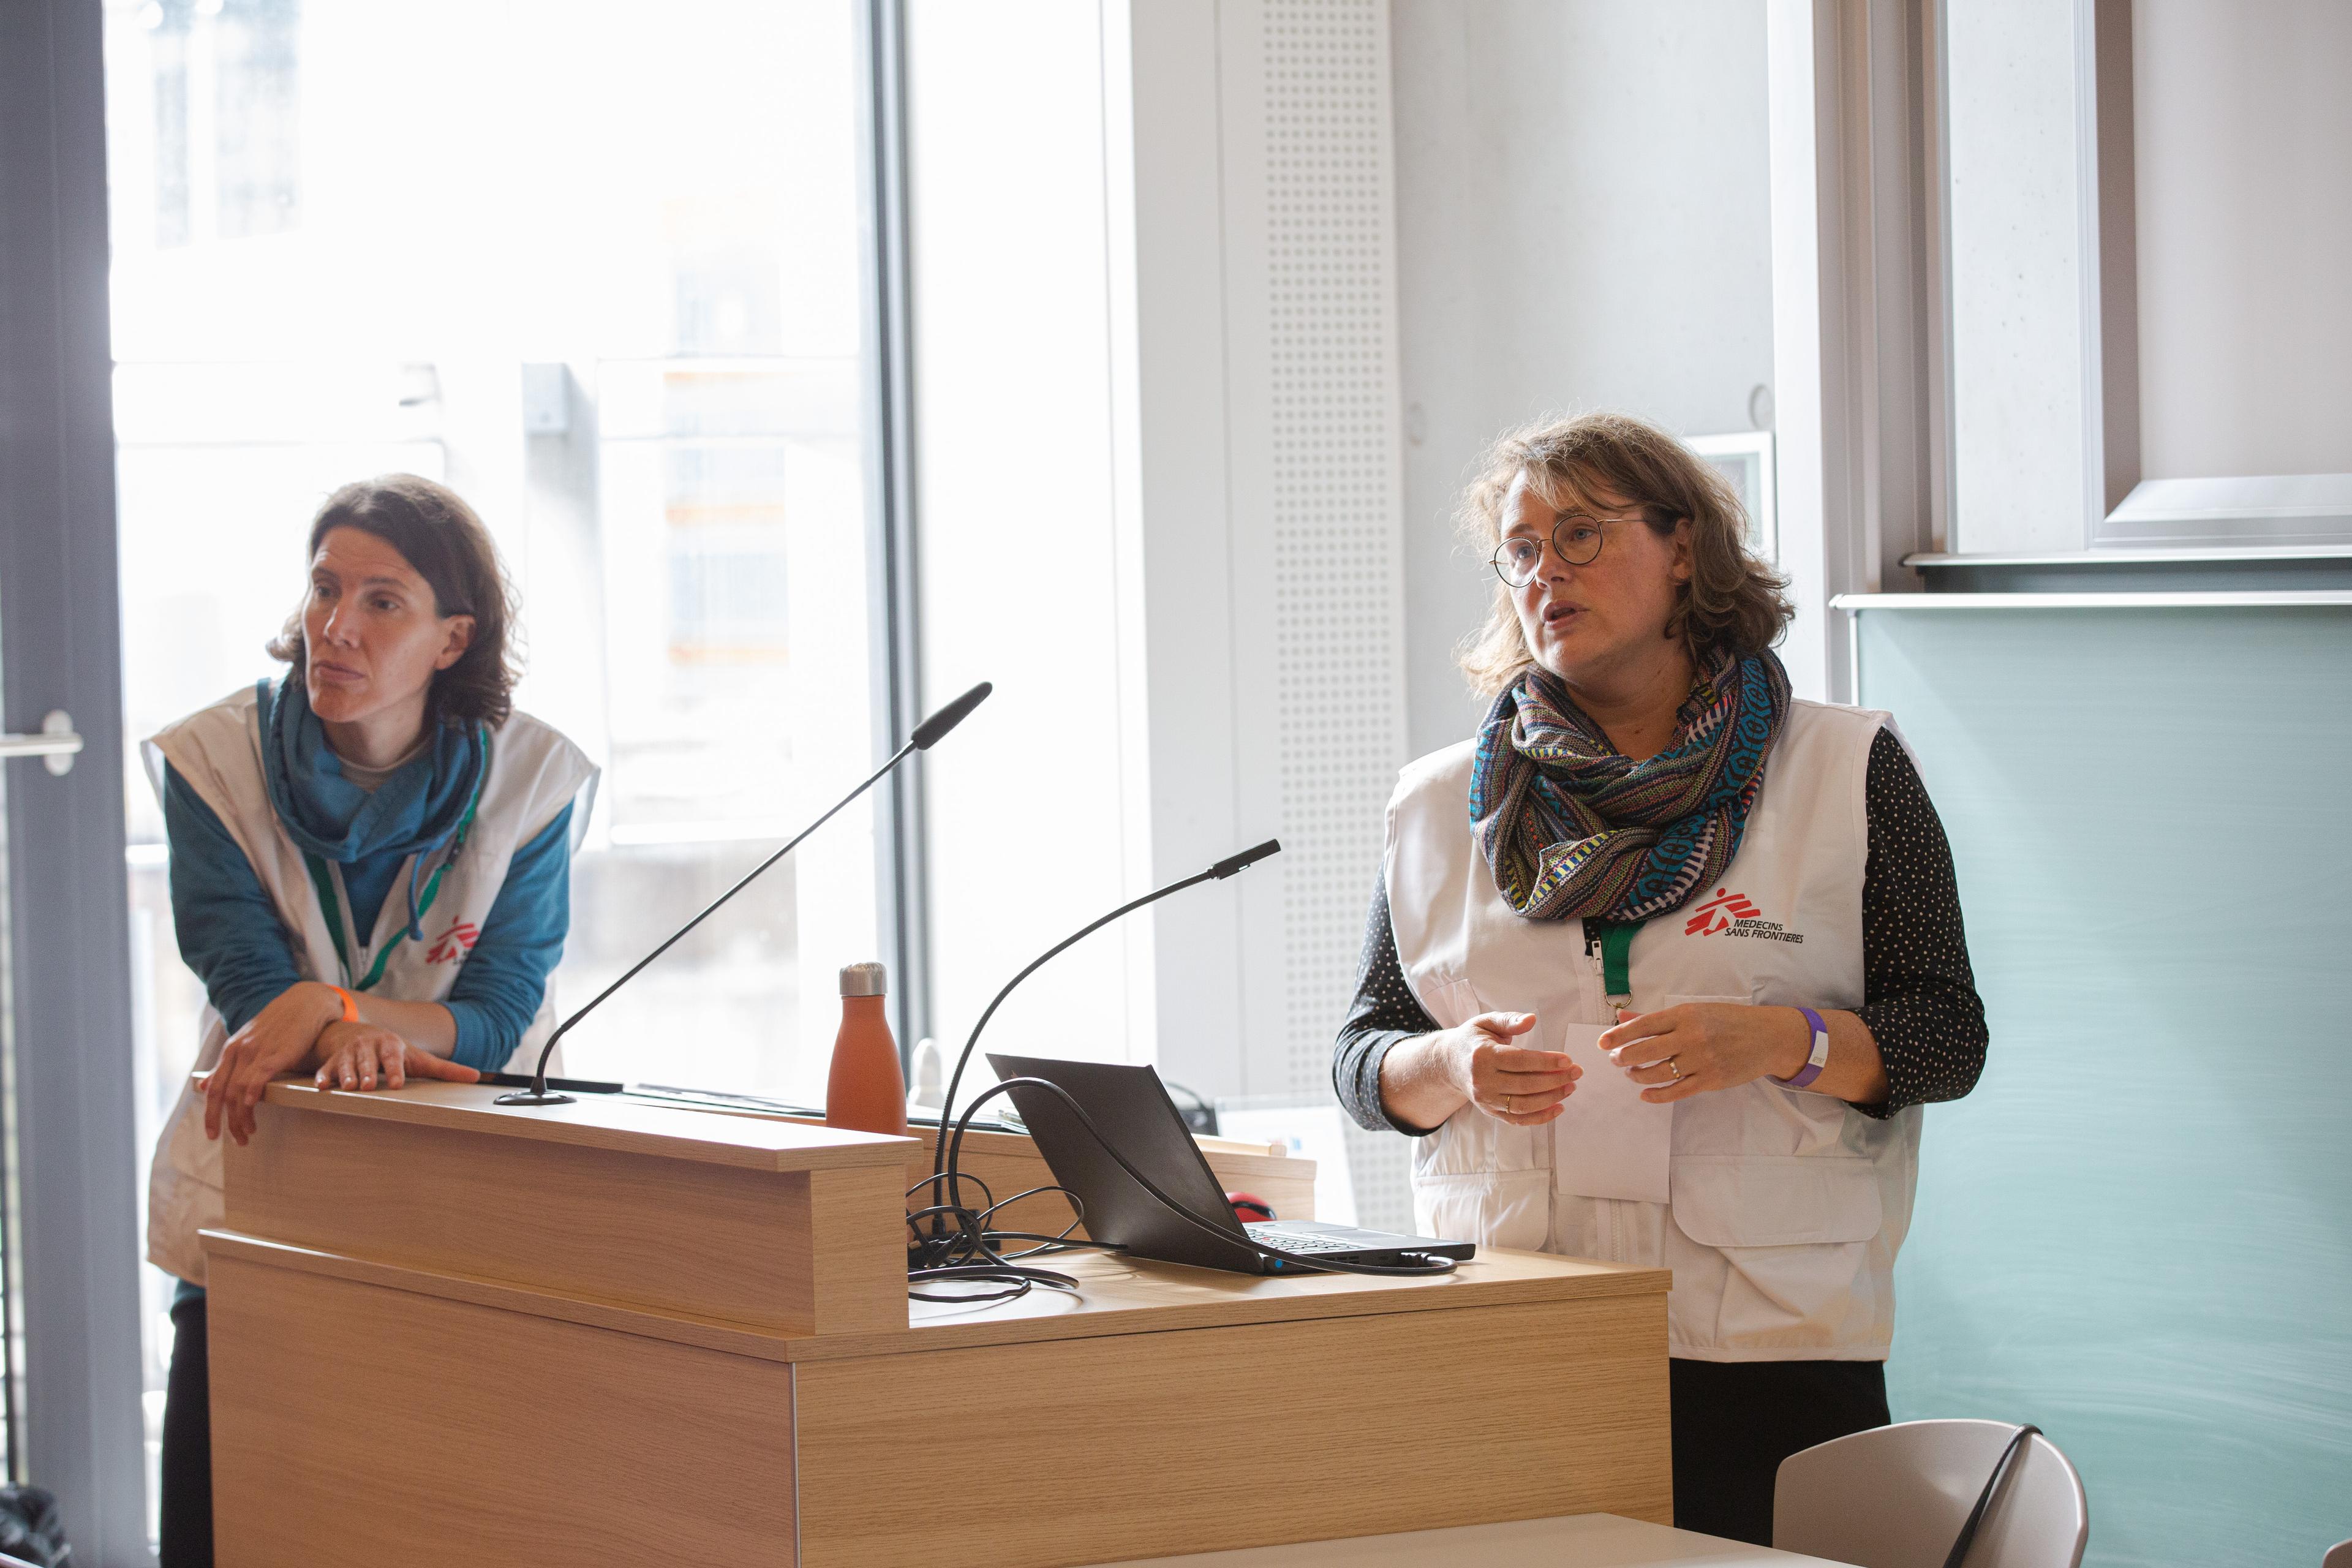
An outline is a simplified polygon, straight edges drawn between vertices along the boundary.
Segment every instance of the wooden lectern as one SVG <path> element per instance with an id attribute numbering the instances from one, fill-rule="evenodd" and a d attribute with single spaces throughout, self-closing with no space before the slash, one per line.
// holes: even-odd
<path id="1" fill-rule="evenodd" d="M 904 1275 L 904 1189 L 929 1166 L 929 1144 L 614 1097 L 549 1109 L 496 1108 L 491 1089 L 436 1083 L 373 1094 L 331 1093 L 287 1081 L 269 1087 L 251 1144 L 227 1150 L 226 1226 L 205 1233 L 217 1559 L 236 1568 L 608 1564 L 1060 1565 L 1598 1510 L 1662 1522 L 1671 1518 L 1664 1272 L 1496 1250 L 1440 1279 L 1254 1278 L 1081 1253 L 1056 1260 L 1084 1295 L 909 1310 Z"/>

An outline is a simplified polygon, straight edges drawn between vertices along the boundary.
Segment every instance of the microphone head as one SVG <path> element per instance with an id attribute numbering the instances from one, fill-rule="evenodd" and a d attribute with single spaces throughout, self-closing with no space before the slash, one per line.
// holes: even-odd
<path id="1" fill-rule="evenodd" d="M 992 692 L 992 682 L 982 681 L 936 711 L 916 727 L 909 742 L 918 750 L 928 750 L 953 729 Z"/>
<path id="2" fill-rule="evenodd" d="M 1210 876 L 1221 879 L 1235 874 L 1260 860 L 1280 852 L 1281 847 L 1277 839 L 1271 839 L 1217 863 L 1211 868 Z"/>

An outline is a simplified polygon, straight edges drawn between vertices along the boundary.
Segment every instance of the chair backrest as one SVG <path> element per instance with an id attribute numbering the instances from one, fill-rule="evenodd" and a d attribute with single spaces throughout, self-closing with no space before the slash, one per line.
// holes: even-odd
<path id="1" fill-rule="evenodd" d="M 1874 1428 L 1808 1448 L 1781 1462 L 1776 1482 L 1773 1547 L 1871 1568 L 1940 1568 L 1998 1459 L 2016 1433 L 2015 1425 L 1984 1420 L 1932 1420 Z M 2036 1435 L 2013 1463 L 1982 1522 L 1968 1559 L 1968 1568 L 2078 1568 L 2088 1539 L 2087 1501 L 2077 1472 L 2054 1444 Z"/>
<path id="2" fill-rule="evenodd" d="M 2322 1568 L 2352 1568 L 2352 1540 L 2346 1540 L 2328 1549 L 2324 1557 Z"/>

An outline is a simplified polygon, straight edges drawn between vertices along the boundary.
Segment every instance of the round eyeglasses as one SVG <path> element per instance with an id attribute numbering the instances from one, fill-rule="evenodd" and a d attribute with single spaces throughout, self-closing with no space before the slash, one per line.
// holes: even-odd
<path id="1" fill-rule="evenodd" d="M 1580 566 L 1591 563 L 1601 552 L 1604 540 L 1603 522 L 1638 520 L 1601 519 L 1581 514 L 1565 514 L 1559 517 L 1549 533 L 1553 552 L 1565 565 Z M 1502 581 L 1515 588 L 1526 586 L 1541 572 L 1543 545 L 1538 539 L 1521 536 L 1504 540 L 1490 557 L 1490 563 Z"/>

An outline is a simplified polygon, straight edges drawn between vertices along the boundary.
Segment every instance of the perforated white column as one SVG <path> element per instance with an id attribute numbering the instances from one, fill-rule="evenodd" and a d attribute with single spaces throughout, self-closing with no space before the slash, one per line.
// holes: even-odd
<path id="1" fill-rule="evenodd" d="M 1236 696 L 1242 737 L 1239 797 L 1274 806 L 1286 846 L 1278 875 L 1244 895 L 1245 1088 L 1252 1092 L 1328 1096 L 1333 1040 L 1349 1003 L 1382 846 L 1384 808 L 1405 753 L 1399 397 L 1389 7 L 1384 0 L 1263 0 L 1223 6 L 1222 93 Z M 1392 1222 L 1401 1216 L 1401 1151 L 1391 1136 L 1378 1159 L 1353 1159 L 1363 1216 Z"/>
<path id="2" fill-rule="evenodd" d="M 1239 878 L 1153 910 L 1151 1053 L 1167 1077 L 1210 1093 L 1330 1099 L 1331 1048 L 1348 1005 L 1382 841 L 1382 815 L 1405 749 L 1400 455 L 1388 7 L 1384 0 L 1221 0 L 1217 6 L 1134 2 L 1105 8 L 1113 291 L 1112 382 L 1124 600 L 1121 679 L 1142 689 L 1150 735 L 1130 774 L 1147 779 L 1153 875 L 1178 876 L 1238 847 L 1279 834 L 1286 852 Z M 1380 1137 L 1381 1157 L 1352 1159 L 1363 1215 L 1393 1223 L 1404 1216 L 1402 1139 Z"/>
<path id="3" fill-rule="evenodd" d="M 1349 994 L 1382 838 L 1382 817 L 1404 747 L 1401 505 L 1388 5 L 1381 0 L 1267 0 L 1263 19 L 1270 511 L 1274 562 L 1273 679 L 1277 707 L 1281 815 L 1290 848 L 1284 889 L 1284 1088 L 1305 1092 L 1328 1087 L 1332 1039 Z"/>

